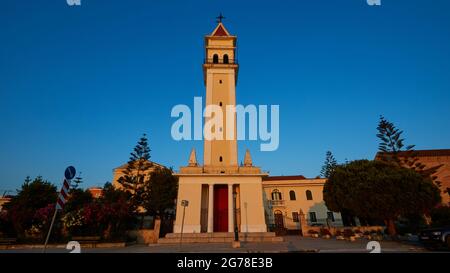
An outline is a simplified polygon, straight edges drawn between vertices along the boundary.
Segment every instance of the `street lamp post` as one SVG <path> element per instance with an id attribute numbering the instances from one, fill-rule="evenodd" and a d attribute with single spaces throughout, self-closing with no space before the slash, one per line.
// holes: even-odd
<path id="1" fill-rule="evenodd" d="M 182 223 L 181 227 L 180 242 L 180 248 L 182 244 L 183 232 L 184 226 L 185 212 L 186 208 L 189 204 L 189 201 L 185 200 L 182 200 L 181 203 L 182 208 L 183 206 L 183 210 Z"/>
<path id="2" fill-rule="evenodd" d="M 236 202 L 237 194 L 234 190 L 233 195 L 233 204 L 234 222 L 234 238 L 233 247 L 235 248 L 239 248 L 240 246 L 238 230 L 237 219 L 237 215 Z"/>

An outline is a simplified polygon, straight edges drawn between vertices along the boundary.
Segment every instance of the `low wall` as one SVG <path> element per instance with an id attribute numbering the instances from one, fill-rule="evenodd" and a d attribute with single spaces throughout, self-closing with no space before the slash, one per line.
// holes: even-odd
<path id="1" fill-rule="evenodd" d="M 41 244 L 12 244 L 10 245 L 0 245 L 0 250 L 25 249 L 43 249 L 45 245 Z M 124 242 L 120 242 L 122 243 L 106 243 L 84 244 L 80 244 L 81 248 L 121 248 L 126 247 L 126 243 Z M 48 249 L 55 248 L 62 249 L 66 249 L 67 245 L 68 244 L 48 244 L 47 247 Z"/>
<path id="2" fill-rule="evenodd" d="M 128 231 L 128 236 L 131 237 L 135 237 L 138 244 L 156 244 L 158 241 L 160 232 L 160 228 L 161 220 L 157 219 L 158 220 L 155 220 L 154 228 L 152 229 L 132 230 Z"/>
<path id="3" fill-rule="evenodd" d="M 354 232 L 356 231 L 360 231 L 363 233 L 367 231 L 368 232 L 376 231 L 377 232 L 383 232 L 384 228 L 385 227 L 379 226 L 363 226 L 343 227 L 333 227 L 329 228 L 325 227 L 319 227 L 303 226 L 302 229 L 302 233 L 304 237 L 309 237 L 313 236 L 308 232 L 313 231 L 317 231 L 320 235 L 320 230 L 323 229 L 328 229 L 333 236 L 335 236 L 338 230 L 339 231 L 343 233 L 345 229 L 346 230 L 350 229 Z"/>

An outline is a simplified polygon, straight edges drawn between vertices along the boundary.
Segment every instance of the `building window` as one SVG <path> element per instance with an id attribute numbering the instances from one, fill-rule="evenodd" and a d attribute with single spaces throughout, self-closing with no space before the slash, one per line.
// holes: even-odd
<path id="1" fill-rule="evenodd" d="M 223 157 L 221 155 L 219 158 L 220 163 L 221 162 L 223 161 Z"/>
<path id="2" fill-rule="evenodd" d="M 228 64 L 229 62 L 229 58 L 227 54 L 226 53 L 223 57 L 223 62 L 224 64 Z"/>
<path id="3" fill-rule="evenodd" d="M 220 108 L 222 106 L 222 102 L 220 102 L 219 104 Z"/>
<path id="4" fill-rule="evenodd" d="M 313 200 L 312 193 L 310 190 L 307 190 L 306 193 L 306 199 L 309 200 Z"/>
<path id="5" fill-rule="evenodd" d="M 327 212 L 327 219 L 329 219 L 333 222 L 335 222 L 335 220 L 333 212 Z"/>
<path id="6" fill-rule="evenodd" d="M 219 84 L 222 84 L 222 80 L 219 80 Z"/>
<path id="7" fill-rule="evenodd" d="M 299 222 L 299 213 L 297 212 L 292 212 L 292 216 L 293 222 Z"/>
<path id="8" fill-rule="evenodd" d="M 218 54 L 214 54 L 213 57 L 213 63 L 216 64 L 220 61 L 219 60 Z"/>
<path id="9" fill-rule="evenodd" d="M 317 220 L 316 213 L 314 212 L 310 212 L 309 214 L 310 218 L 310 222 L 317 222 Z"/>
<path id="10" fill-rule="evenodd" d="M 280 192 L 276 189 L 272 191 L 272 200 L 282 200 L 281 192 Z"/>
<path id="11" fill-rule="evenodd" d="M 290 200 L 296 200 L 296 196 L 294 191 L 292 189 L 289 193 L 290 197 Z"/>

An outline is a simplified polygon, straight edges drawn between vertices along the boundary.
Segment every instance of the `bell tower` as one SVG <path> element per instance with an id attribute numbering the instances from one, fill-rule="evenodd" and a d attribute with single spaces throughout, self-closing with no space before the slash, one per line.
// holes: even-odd
<path id="1" fill-rule="evenodd" d="M 204 162 L 205 172 L 218 173 L 229 173 L 238 172 L 237 151 L 236 113 L 229 116 L 226 115 L 227 105 L 236 105 L 236 87 L 238 71 L 239 67 L 236 58 L 236 43 L 237 37 L 230 34 L 222 23 L 222 16 L 219 16 L 218 24 L 214 30 L 210 35 L 205 36 L 205 58 L 203 66 L 204 79 L 204 83 L 206 87 L 206 106 L 211 105 L 216 105 L 222 109 L 223 117 L 223 124 L 217 128 L 211 128 L 212 133 L 218 133 L 223 137 L 220 139 L 204 139 Z M 232 130 L 230 134 L 235 137 L 227 137 L 228 130 Z M 205 124 L 213 117 L 205 117 Z M 228 123 L 233 124 L 233 128 L 227 128 Z M 231 117 L 234 122 L 228 121 Z"/>
<path id="2" fill-rule="evenodd" d="M 254 232 L 258 233 L 267 232 L 265 220 L 262 178 L 268 176 L 267 172 L 263 173 L 259 167 L 254 166 L 250 152 L 246 152 L 243 166 L 238 166 L 237 141 L 237 115 L 234 107 L 226 106 L 236 106 L 236 86 L 239 67 L 236 58 L 236 36 L 231 35 L 222 23 L 223 16 L 220 15 L 216 26 L 212 33 L 204 37 L 205 45 L 205 57 L 203 65 L 204 81 L 206 89 L 206 107 L 204 115 L 204 164 L 198 164 L 195 150 L 192 150 L 187 167 L 183 165 L 175 176 L 179 177 L 176 220 L 174 224 L 174 238 L 181 238 L 180 233 L 191 233 L 189 240 L 195 240 L 199 242 L 212 237 L 199 236 L 199 233 L 210 233 L 219 232 L 219 237 L 227 241 L 232 239 L 231 233 L 239 232 L 250 233 Z M 262 237 L 268 240 L 273 240 L 274 234 L 267 234 Z M 190 202 L 188 208 L 183 200 Z M 222 114 L 222 120 L 216 116 Z"/>

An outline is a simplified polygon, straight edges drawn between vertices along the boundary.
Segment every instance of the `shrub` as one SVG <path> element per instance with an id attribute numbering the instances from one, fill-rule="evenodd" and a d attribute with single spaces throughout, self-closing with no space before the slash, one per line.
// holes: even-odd
<path id="1" fill-rule="evenodd" d="M 320 232 L 322 236 L 327 236 L 325 235 L 331 236 L 332 235 L 330 231 L 327 229 L 324 228 L 320 230 Z"/>
<path id="2" fill-rule="evenodd" d="M 431 210 L 430 214 L 432 222 L 432 226 L 435 227 L 450 226 L 450 206 L 440 206 Z"/>
<path id="3" fill-rule="evenodd" d="M 350 237 L 355 235 L 355 233 L 350 229 L 345 229 L 344 232 L 344 237 Z"/>

